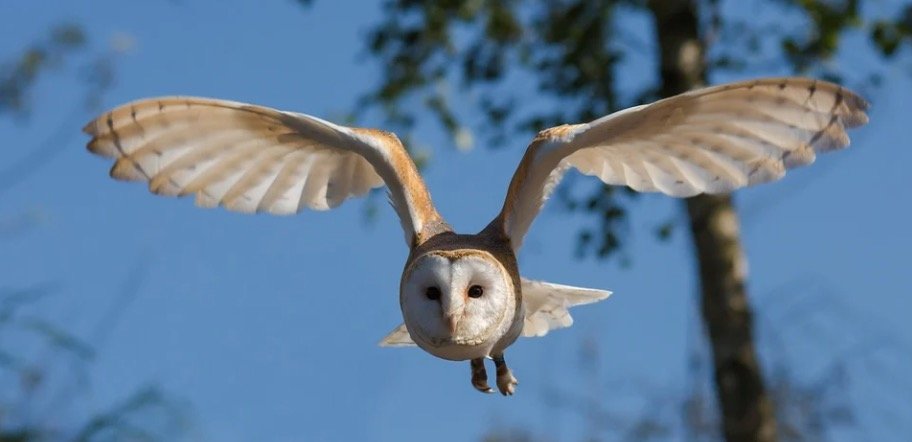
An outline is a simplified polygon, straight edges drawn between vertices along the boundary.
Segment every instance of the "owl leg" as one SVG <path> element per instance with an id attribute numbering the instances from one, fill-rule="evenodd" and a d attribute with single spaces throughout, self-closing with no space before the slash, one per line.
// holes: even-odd
<path id="1" fill-rule="evenodd" d="M 478 391 L 486 393 L 492 393 L 493 391 L 489 386 L 487 380 L 488 378 L 483 358 L 471 359 L 470 363 L 472 375 L 472 384 Z"/>
<path id="2" fill-rule="evenodd" d="M 492 355 L 496 368 L 498 390 L 505 396 L 514 394 L 516 385 L 518 385 L 518 381 L 513 375 L 511 371 L 507 366 L 502 353 L 497 355 Z"/>

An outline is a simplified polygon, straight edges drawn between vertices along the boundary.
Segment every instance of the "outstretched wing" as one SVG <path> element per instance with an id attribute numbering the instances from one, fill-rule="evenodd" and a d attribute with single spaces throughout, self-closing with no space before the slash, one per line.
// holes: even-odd
<path id="1" fill-rule="evenodd" d="M 531 280 L 521 277 L 521 287 L 525 314 L 522 331 L 522 337 L 540 337 L 546 335 L 550 330 L 572 326 L 573 320 L 568 311 L 570 307 L 592 303 L 602 300 L 611 295 L 610 291 L 582 288 Z M 379 342 L 380 347 L 403 347 L 416 345 L 410 336 L 405 324 L 401 324 Z"/>
<path id="2" fill-rule="evenodd" d="M 582 288 L 525 279 L 521 278 L 522 293 L 525 313 L 522 336 L 527 337 L 538 337 L 543 336 L 553 329 L 569 327 L 573 324 L 573 320 L 569 313 L 570 307 L 592 303 L 605 299 L 611 295 L 610 291 Z"/>
<path id="3" fill-rule="evenodd" d="M 349 197 L 362 195 L 371 189 L 386 184 L 409 245 L 419 243 L 426 229 L 443 223 L 414 164 L 396 136 L 379 130 L 344 127 L 310 116 L 232 101 L 190 97 L 160 97 L 128 103 L 102 115 L 85 126 L 84 131 L 93 137 L 87 146 L 91 152 L 116 159 L 110 173 L 112 177 L 124 180 L 148 181 L 150 190 L 157 194 L 174 196 L 195 195 L 197 205 L 207 207 L 222 206 L 230 210 L 248 213 L 294 214 L 305 208 L 326 210 L 337 206 Z"/>
<path id="4" fill-rule="evenodd" d="M 661 192 L 678 198 L 704 193 L 725 193 L 740 187 L 781 179 L 787 169 L 812 163 L 816 154 L 844 147 L 850 143 L 845 129 L 866 124 L 867 101 L 837 84 L 805 78 L 771 78 L 729 84 L 696 90 L 645 105 L 626 109 L 585 124 L 559 126 L 541 131 L 528 148 L 511 181 L 502 211 L 494 221 L 511 240 L 514 250 L 518 250 L 529 227 L 566 169 L 572 167 L 587 175 L 595 175 L 607 184 L 625 185 L 642 192 Z"/>

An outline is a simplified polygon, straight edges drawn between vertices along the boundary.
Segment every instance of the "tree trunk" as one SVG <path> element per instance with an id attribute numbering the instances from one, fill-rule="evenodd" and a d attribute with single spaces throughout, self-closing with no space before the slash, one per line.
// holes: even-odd
<path id="1" fill-rule="evenodd" d="M 696 257 L 700 271 L 702 315 L 712 348 L 717 399 L 721 408 L 723 433 L 726 441 L 772 441 L 776 439 L 776 426 L 774 410 L 766 389 L 753 342 L 752 315 L 746 289 L 746 275 L 747 263 L 739 236 L 739 220 L 729 195 L 702 195 L 685 200 Z M 699 37 L 697 3 L 687 0 L 649 0 L 649 7 L 655 19 L 655 27 L 661 55 L 662 95 L 668 96 L 680 93 L 702 85 L 705 81 L 706 69 L 703 44 Z"/>

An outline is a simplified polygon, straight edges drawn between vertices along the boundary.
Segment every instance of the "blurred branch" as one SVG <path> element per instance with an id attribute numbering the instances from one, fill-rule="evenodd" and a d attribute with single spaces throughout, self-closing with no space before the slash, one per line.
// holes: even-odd
<path id="1" fill-rule="evenodd" d="M 313 5 L 313 0 L 293 0 L 301 6 L 304 7 L 309 7 Z"/>
<path id="2" fill-rule="evenodd" d="M 12 319 L 18 309 L 34 303 L 38 301 L 59 289 L 59 285 L 55 283 L 47 283 L 23 289 L 16 289 L 0 288 L 0 328 Z"/>
<path id="3" fill-rule="evenodd" d="M 63 351 L 73 355 L 84 361 L 91 360 L 94 356 L 94 351 L 91 346 L 74 335 L 62 329 L 48 321 L 37 317 L 29 317 L 20 321 L 22 328 L 42 336 L 45 340 L 55 351 Z"/>
<path id="4" fill-rule="evenodd" d="M 912 426 L 904 417 L 912 413 L 912 385 L 905 373 L 912 364 L 912 345 L 902 342 L 879 321 L 848 305 L 843 294 L 813 276 L 791 281 L 759 297 L 757 312 L 757 340 L 768 374 L 768 384 L 779 426 L 779 440 L 790 442 L 841 439 L 885 440 L 912 432 Z M 661 388 L 644 381 L 626 378 L 616 383 L 606 383 L 596 371 L 596 379 L 581 379 L 579 392 L 548 388 L 542 400 L 556 413 L 568 413 L 584 420 L 595 431 L 579 440 L 660 440 L 721 441 L 719 417 L 713 397 L 707 345 L 694 309 L 687 354 L 688 376 L 684 387 Z M 542 440 L 541 435 L 529 430 L 522 431 L 502 426 L 491 428 L 483 440 L 510 441 Z M 586 339 L 581 345 L 580 370 L 590 371 L 599 366 L 599 356 Z M 876 396 L 876 400 L 863 408 L 856 405 L 855 390 Z M 810 365 L 808 360 L 821 361 Z"/>
<path id="5" fill-rule="evenodd" d="M 73 440 L 77 442 L 90 442 L 102 435 L 106 435 L 111 440 L 131 440 L 142 441 L 169 440 L 163 435 L 158 435 L 150 430 L 147 426 L 139 425 L 135 421 L 143 415 L 160 411 L 164 412 L 169 423 L 165 426 L 169 429 L 179 429 L 185 426 L 181 411 L 174 404 L 170 403 L 164 394 L 156 387 L 145 387 L 134 393 L 125 400 L 110 409 L 95 416 L 79 430 Z"/>
<path id="6" fill-rule="evenodd" d="M 79 135 L 78 126 L 85 109 L 93 109 L 98 106 L 104 93 L 114 84 L 114 64 L 117 56 L 130 49 L 132 42 L 128 37 L 118 36 L 112 41 L 111 48 L 91 57 L 79 66 L 78 72 L 85 88 L 83 102 L 75 106 L 56 129 L 44 140 L 11 165 L 0 170 L 0 195 L 39 171 L 68 146 L 72 138 Z M 29 93 L 37 86 L 40 74 L 63 64 L 65 58 L 75 49 L 85 47 L 88 38 L 80 26 L 71 24 L 54 27 L 47 41 L 36 43 L 26 50 L 19 60 L 0 64 L 0 117 L 5 111 L 20 118 L 26 117 L 32 109 Z"/>
<path id="7" fill-rule="evenodd" d="M 81 27 L 74 24 L 61 24 L 52 28 L 47 38 L 26 48 L 16 60 L 0 63 L 0 115 L 7 112 L 20 117 L 27 115 L 30 108 L 29 92 L 34 88 L 41 74 L 49 70 L 59 67 L 66 56 L 85 46 L 86 37 Z"/>
<path id="8" fill-rule="evenodd" d="M 121 284 L 120 288 L 108 308 L 103 310 L 91 334 L 91 344 L 48 320 L 29 314 L 19 314 L 19 310 L 31 307 L 56 290 L 57 286 L 48 285 L 18 290 L 0 290 L 0 332 L 15 329 L 41 337 L 48 354 L 38 357 L 39 363 L 33 363 L 5 350 L 0 350 L 0 367 L 9 369 L 17 373 L 23 395 L 18 407 L 8 409 L 18 415 L 29 416 L 28 410 L 42 404 L 47 407 L 46 419 L 28 420 L 19 426 L 10 428 L 11 421 L 5 419 L 4 407 L 0 403 L 0 440 L 46 440 L 59 438 L 58 431 L 45 423 L 60 420 L 70 401 L 75 400 L 76 383 L 71 377 L 80 373 L 95 355 L 109 334 L 115 330 L 117 322 L 139 293 L 148 270 L 148 259 L 139 260 Z M 134 393 L 123 402 L 93 417 L 76 431 L 75 440 L 84 441 L 104 439 L 111 440 L 173 440 L 173 435 L 184 431 L 186 424 L 183 411 L 156 387 L 148 386 Z M 53 367 L 62 355 L 72 355 L 76 358 L 64 358 L 66 364 L 61 371 Z M 165 422 L 143 423 L 145 418 L 163 418 Z M 58 389 L 38 388 L 50 384 Z M 57 373 L 52 383 L 49 376 Z"/>
<path id="9" fill-rule="evenodd" d="M 66 119 L 42 142 L 34 148 L 28 150 L 25 156 L 6 168 L 0 169 L 0 196 L 7 191 L 36 173 L 49 163 L 66 148 L 71 147 L 69 142 L 80 133 L 75 129 L 77 118 L 83 114 L 81 106 L 71 111 Z"/>
<path id="10" fill-rule="evenodd" d="M 99 318 L 90 335 L 89 341 L 96 352 L 102 351 L 109 335 L 115 331 L 117 323 L 123 316 L 129 306 L 133 303 L 140 293 L 148 272 L 150 259 L 145 258 L 138 260 L 121 284 L 107 308 L 102 310 Z M 45 415 L 52 416 L 57 413 L 75 400 L 78 383 L 74 381 L 62 383 L 56 392 L 48 394 L 49 398 Z M 76 373 L 75 367 L 71 366 L 81 361 L 73 361 L 67 369 L 66 373 Z"/>
<path id="11" fill-rule="evenodd" d="M 96 327 L 90 333 L 90 339 L 84 340 L 53 321 L 28 311 L 49 294 L 60 289 L 57 285 L 47 284 L 20 290 L 0 289 L 0 334 L 12 334 L 16 337 L 38 337 L 37 341 L 21 341 L 9 348 L 0 349 L 0 367 L 14 374 L 14 379 L 0 378 L 4 393 L 16 391 L 17 381 L 20 400 L 9 405 L 0 402 L 0 442 L 15 441 L 71 440 L 67 431 L 54 428 L 76 398 L 77 387 L 87 383 L 87 367 L 139 292 L 145 278 L 148 261 L 140 260 L 128 275 L 110 305 L 101 311 Z M 74 50 L 86 46 L 86 35 L 80 26 L 69 24 L 55 27 L 48 38 L 26 48 L 17 60 L 0 64 L 0 117 L 6 114 L 25 119 L 33 110 L 31 95 L 46 72 L 60 67 L 66 62 L 77 66 L 77 76 L 83 88 L 84 100 L 73 108 L 57 128 L 35 147 L 0 171 L 0 195 L 32 176 L 70 145 L 71 138 L 79 135 L 78 124 L 86 108 L 97 108 L 103 94 L 113 85 L 115 58 L 134 44 L 129 36 L 119 35 L 112 39 L 111 48 L 71 61 Z M 87 422 L 73 431 L 76 440 L 174 440 L 174 435 L 161 430 L 183 431 L 184 425 L 182 413 L 157 387 L 144 387 L 110 409 L 89 417 Z M 34 224 L 34 215 L 23 216 L 0 223 L 0 235 L 12 235 Z M 38 357 L 27 357 L 22 354 L 32 347 L 38 347 Z M 142 419 L 163 417 L 164 421 L 144 423 Z M 48 414 L 34 413 L 37 407 L 47 407 Z M 14 401 L 9 395 L 3 395 L 0 400 Z M 90 410 L 80 407 L 79 413 L 87 414 Z"/>

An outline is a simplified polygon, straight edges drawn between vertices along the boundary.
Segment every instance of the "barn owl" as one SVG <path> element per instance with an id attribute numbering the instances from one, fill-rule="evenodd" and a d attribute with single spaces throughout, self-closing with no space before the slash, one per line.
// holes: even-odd
<path id="1" fill-rule="evenodd" d="M 530 280 L 521 276 L 515 257 L 531 224 L 568 168 L 597 177 L 609 185 L 623 185 L 642 192 L 659 192 L 675 197 L 724 192 L 781 178 L 787 169 L 813 162 L 816 154 L 844 147 L 850 142 L 844 130 L 867 123 L 866 102 L 854 93 L 832 83 L 804 78 L 769 78 L 704 88 L 614 113 L 587 123 L 562 125 L 540 131 L 525 151 L 508 187 L 501 211 L 477 234 L 457 234 L 436 210 L 418 170 L 396 135 L 380 130 L 342 126 L 308 115 L 237 102 L 193 97 L 160 97 L 131 102 L 107 112 L 85 126 L 90 152 L 115 159 L 110 175 L 119 180 L 147 181 L 151 193 L 172 196 L 195 195 L 196 205 L 250 213 L 294 214 L 305 208 L 327 210 L 385 184 L 410 251 L 400 279 L 399 301 L 404 322 L 380 342 L 384 346 L 415 345 L 439 358 L 470 362 L 471 383 L 478 391 L 491 392 L 483 359 L 492 358 L 496 369 L 496 386 L 503 395 L 512 395 L 518 382 L 504 360 L 504 352 L 520 336 L 539 336 L 573 323 L 567 308 L 606 299 L 611 292 Z"/>

